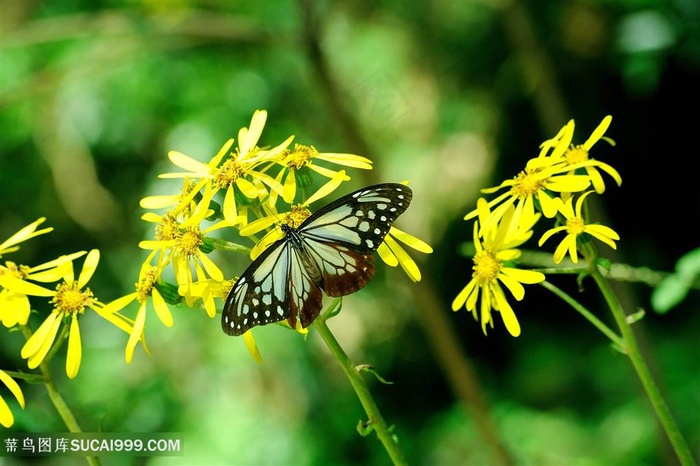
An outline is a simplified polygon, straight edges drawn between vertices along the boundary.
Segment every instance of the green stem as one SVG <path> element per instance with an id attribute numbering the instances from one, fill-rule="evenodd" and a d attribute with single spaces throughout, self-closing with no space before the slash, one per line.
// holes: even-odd
<path id="1" fill-rule="evenodd" d="M 43 382 L 47 390 L 50 399 L 69 431 L 73 433 L 81 433 L 83 432 L 78 423 L 70 408 L 60 393 L 53 379 L 48 361 L 46 358 L 38 365 L 43 378 Z M 86 460 L 90 466 L 99 466 L 100 463 L 97 457 L 85 456 Z M 32 336 L 32 330 L 26 325 L 21 327 L 24 335 L 27 340 Z M 55 344 L 59 346 L 62 342 L 59 339 Z"/>
<path id="2" fill-rule="evenodd" d="M 582 246 L 583 254 L 587 261 L 591 275 L 601 291 L 613 315 L 622 335 L 623 343 L 621 347 L 628 356 L 666 434 L 682 466 L 690 466 L 695 464 L 692 454 L 660 392 L 642 355 L 635 336 L 629 323 L 625 312 L 614 291 L 596 264 L 596 252 L 591 242 Z"/>
<path id="3" fill-rule="evenodd" d="M 338 361 L 349 380 L 359 399 L 369 419 L 368 426 L 374 429 L 391 459 L 395 465 L 403 465 L 407 464 L 400 449 L 390 429 L 386 424 L 365 382 L 357 368 L 355 367 L 330 330 L 326 323 L 327 315 L 320 315 L 314 322 L 314 326 L 334 356 Z"/>
<path id="4" fill-rule="evenodd" d="M 624 352 L 625 344 L 623 339 L 622 339 L 613 331 L 587 309 L 576 300 L 565 292 L 551 283 L 546 281 L 544 281 L 539 284 L 541 285 L 559 297 L 582 315 L 612 341 L 615 346 L 622 352 Z"/>
<path id="5" fill-rule="evenodd" d="M 5 373 L 12 378 L 22 380 L 28 383 L 36 384 L 37 383 L 43 383 L 44 380 L 42 375 L 17 371 L 4 370 Z"/>
<path id="6" fill-rule="evenodd" d="M 214 249 L 219 250 L 248 254 L 250 253 L 251 248 L 232 242 L 224 240 L 218 238 L 214 238 L 208 237 L 208 238 L 212 243 Z"/>

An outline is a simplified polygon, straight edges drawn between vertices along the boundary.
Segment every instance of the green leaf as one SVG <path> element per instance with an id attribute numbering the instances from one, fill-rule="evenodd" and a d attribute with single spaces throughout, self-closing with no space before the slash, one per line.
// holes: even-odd
<path id="1" fill-rule="evenodd" d="M 677 305 L 684 299 L 688 292 L 689 288 L 688 283 L 680 275 L 674 274 L 663 279 L 651 294 L 651 305 L 655 312 L 659 314 L 664 314 Z"/>
<path id="2" fill-rule="evenodd" d="M 611 267 L 611 263 L 609 259 L 598 257 L 595 261 L 596 265 L 601 267 L 607 271 L 610 272 Z"/>
<path id="3" fill-rule="evenodd" d="M 675 269 L 677 273 L 690 282 L 691 282 L 700 275 L 700 248 L 691 251 L 683 256 L 677 261 Z"/>

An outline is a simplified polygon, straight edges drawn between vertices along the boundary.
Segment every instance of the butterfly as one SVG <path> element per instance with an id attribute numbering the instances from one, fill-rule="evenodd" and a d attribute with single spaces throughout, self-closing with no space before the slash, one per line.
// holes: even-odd
<path id="1" fill-rule="evenodd" d="M 252 327 L 287 320 L 290 327 L 295 328 L 298 320 L 303 328 L 308 327 L 322 310 L 322 290 L 331 297 L 345 296 L 363 288 L 375 274 L 372 254 L 383 241 L 393 223 L 408 207 L 412 198 L 412 190 L 403 184 L 387 183 L 363 188 L 340 198 L 317 211 L 295 228 L 286 224 L 279 226 L 285 235 L 262 252 L 235 282 L 225 302 L 221 320 L 223 331 L 229 335 L 240 336 Z"/>

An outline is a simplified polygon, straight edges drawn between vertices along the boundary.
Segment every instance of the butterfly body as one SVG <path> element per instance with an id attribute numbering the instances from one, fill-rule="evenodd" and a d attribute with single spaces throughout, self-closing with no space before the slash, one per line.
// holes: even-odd
<path id="1" fill-rule="evenodd" d="M 347 195 L 324 207 L 309 217 L 297 228 L 284 224 L 280 226 L 284 236 L 266 249 L 237 280 L 227 298 L 222 316 L 222 328 L 228 335 L 241 335 L 254 326 L 286 320 L 294 329 L 298 319 L 304 329 L 311 324 L 322 308 L 322 290 L 331 297 L 345 296 L 363 288 L 375 274 L 372 254 L 381 244 L 396 218 L 406 210 L 413 196 L 410 188 L 400 184 L 389 183 L 364 188 Z"/>

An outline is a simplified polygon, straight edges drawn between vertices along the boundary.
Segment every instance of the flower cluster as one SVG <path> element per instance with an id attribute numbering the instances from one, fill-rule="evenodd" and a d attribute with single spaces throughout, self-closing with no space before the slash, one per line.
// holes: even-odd
<path id="1" fill-rule="evenodd" d="M 319 152 L 314 146 L 297 144 L 292 147 L 293 135 L 277 146 L 258 146 L 268 116 L 265 111 L 256 111 L 248 128 L 238 131 L 238 145 L 229 139 L 210 161 L 203 163 L 173 150 L 167 155 L 178 170 L 159 177 L 182 179 L 182 188 L 176 194 L 145 197 L 140 203 L 147 211 L 141 218 L 153 226 L 154 236 L 138 245 L 148 252 L 138 272 L 133 292 L 104 304 L 87 285 L 101 260 L 99 250 L 75 252 L 32 267 L 9 261 L 0 263 L 0 321 L 5 328 L 21 330 L 27 340 L 19 352 L 30 370 L 38 368 L 42 374 L 16 372 L 0 367 L 0 387 L 8 389 L 22 409 L 26 403 L 17 379 L 47 378 L 48 364 L 66 342 L 66 373 L 72 380 L 78 373 L 82 358 L 80 322 L 88 314 L 96 314 L 128 335 L 125 352 L 126 362 L 132 361 L 136 347 L 141 343 L 146 351 L 145 333 L 151 308 L 163 326 L 172 327 L 175 322 L 171 308 L 183 303 L 191 308 L 201 309 L 210 317 L 215 317 L 235 280 L 227 276 L 218 264 L 219 252 L 236 252 L 256 257 L 281 234 L 279 224 L 297 225 L 310 215 L 310 205 L 330 195 L 344 182 L 350 180 L 345 169 L 372 169 L 372 160 L 357 155 Z M 401 266 L 413 282 L 421 279 L 420 270 L 405 250 L 403 244 L 424 253 L 433 252 L 429 245 L 393 226 L 377 252 L 389 266 Z M 22 229 L 0 244 L 0 259 L 18 250 L 20 243 L 50 232 L 52 228 L 38 229 L 46 218 L 41 218 Z M 15 422 L 10 406 L 0 393 L 0 424 L 9 427 Z M 262 360 L 249 330 L 244 335 L 245 344 L 254 358 Z M 33 300 L 45 300 L 51 308 L 47 315 L 37 311 Z M 123 312 L 133 303 L 137 303 L 132 319 Z M 33 327 L 32 313 L 43 318 Z M 83 261 L 80 270 L 76 270 L 75 261 Z M 241 242 L 223 240 L 220 236 L 237 239 Z M 340 166 L 336 171 L 325 164 Z"/>
<path id="2" fill-rule="evenodd" d="M 601 171 L 609 176 L 620 186 L 622 178 L 613 167 L 590 156 L 590 151 L 601 138 L 614 146 L 613 140 L 603 137 L 613 117 L 606 116 L 585 142 L 579 145 L 572 144 L 575 125 L 573 120 L 569 121 L 555 137 L 542 143 L 538 156 L 529 160 L 524 168 L 519 174 L 495 187 L 482 190 L 487 195 L 506 190 L 492 200 L 479 199 L 476 209 L 465 216 L 465 220 L 477 219 L 474 224 L 474 243 L 476 251 L 471 282 L 453 300 L 452 309 L 456 311 L 464 306 L 479 320 L 485 333 L 487 324 L 493 326 L 493 311 L 498 311 L 509 333 L 514 336 L 520 335 L 520 325 L 507 299 L 502 284 L 518 302 L 524 298 L 523 284 L 532 284 L 544 281 L 545 275 L 537 271 L 518 269 L 515 262 L 522 254 L 518 248 L 533 235 L 533 228 L 541 218 L 552 219 L 556 225 L 541 236 L 537 245 L 542 246 L 552 235 L 566 231 L 566 235 L 554 252 L 554 263 L 559 264 L 568 253 L 572 262 L 578 263 L 578 246 L 593 237 L 615 249 L 619 235 L 607 226 L 588 222 L 585 201 L 591 193 L 603 194 L 606 187 Z"/>
<path id="3" fill-rule="evenodd" d="M 79 322 L 84 316 L 85 311 L 89 309 L 107 321 L 129 334 L 132 330 L 131 320 L 118 313 L 104 312 L 104 306 L 86 285 L 97 268 L 100 256 L 98 249 L 87 252 L 83 251 L 63 256 L 36 266 L 24 265 L 9 261 L 0 264 L 0 322 L 8 329 L 19 328 L 28 339 L 20 351 L 22 358 L 26 359 L 29 369 L 35 369 L 59 350 L 67 338 L 66 374 L 73 379 L 79 371 L 82 357 L 82 348 Z M 19 249 L 19 244 L 32 238 L 50 232 L 52 228 L 36 229 L 46 218 L 41 218 L 15 233 L 0 245 L 0 257 Z M 30 299 L 47 299 L 53 309 L 33 333 L 30 327 L 29 320 L 32 307 Z M 0 370 L 0 379 L 15 397 L 23 409 L 24 400 L 20 387 L 8 372 Z M 9 427 L 15 421 L 6 402 L 0 396 L 0 424 Z M 84 255 L 85 260 L 81 271 L 76 280 L 73 262 Z M 53 290 L 39 284 L 55 283 Z"/>
<path id="4" fill-rule="evenodd" d="M 149 196 L 141 200 L 141 206 L 149 210 L 141 219 L 154 225 L 154 237 L 139 244 L 141 248 L 150 251 L 141 267 L 135 291 L 108 304 L 103 311 L 117 313 L 136 300 L 139 305 L 126 349 L 126 361 L 131 362 L 135 348 L 144 338 L 150 301 L 159 321 L 168 328 L 175 323 L 169 307 L 184 302 L 188 307 L 203 309 L 210 318 L 217 315 L 217 301 L 225 300 L 234 282 L 233 277 L 227 277 L 217 263 L 215 251 L 230 251 L 249 254 L 253 259 L 282 234 L 278 226 L 301 212 L 309 213 L 308 206 L 332 193 L 344 182 L 350 180 L 345 168 L 370 170 L 373 161 L 359 155 L 321 152 L 311 145 L 292 144 L 294 137 L 290 136 L 280 144 L 261 146 L 260 141 L 267 118 L 267 111 L 258 110 L 254 113 L 250 125 L 239 130 L 237 146 L 230 138 L 208 162 L 200 162 L 180 152 L 172 151 L 168 154 L 170 161 L 180 170 L 159 175 L 159 178 L 184 180 L 180 192 L 172 195 Z M 378 251 L 381 258 L 390 266 L 401 265 L 411 279 L 417 282 L 421 277 L 419 269 L 400 243 L 426 253 L 433 251 L 427 244 L 393 227 Z M 243 335 L 246 345 L 256 361 L 261 359 L 252 335 L 249 331 Z M 221 239 L 222 237 L 254 241 L 251 246 Z M 322 184 L 315 189 L 315 178 L 321 176 Z M 329 168 L 326 164 L 343 167 L 339 169 Z"/>

